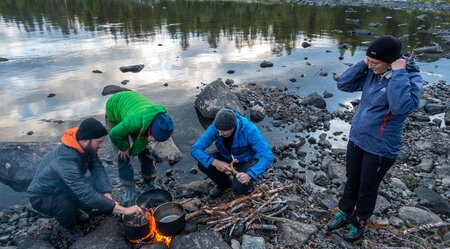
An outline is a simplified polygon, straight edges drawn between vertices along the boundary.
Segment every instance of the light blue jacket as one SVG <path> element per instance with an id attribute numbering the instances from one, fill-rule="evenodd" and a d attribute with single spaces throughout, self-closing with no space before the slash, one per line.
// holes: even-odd
<path id="1" fill-rule="evenodd" d="M 364 61 L 360 61 L 345 71 L 341 76 L 337 83 L 338 88 L 343 91 L 349 92 L 362 91 L 361 101 L 353 118 L 350 133 L 350 140 L 360 148 L 370 153 L 380 156 L 391 158 L 396 158 L 400 150 L 401 135 L 403 130 L 404 123 L 407 115 L 415 111 L 419 104 L 423 81 L 419 69 L 414 62 L 409 63 L 406 68 L 392 71 L 383 78 L 379 75 L 375 75 L 367 66 Z"/>
<path id="2" fill-rule="evenodd" d="M 214 141 L 216 147 L 221 155 L 226 159 L 231 161 L 231 154 L 240 162 L 247 162 L 253 159 L 259 159 L 257 163 L 250 168 L 246 173 L 254 179 L 255 179 L 264 172 L 273 162 L 273 155 L 268 143 L 266 141 L 256 126 L 238 113 L 235 111 L 236 119 L 236 130 L 233 141 L 231 152 L 226 149 L 223 143 L 223 138 L 219 136 L 218 131 L 215 127 L 214 121 L 206 130 L 193 146 L 191 150 L 191 155 L 202 165 L 207 169 L 211 164 L 215 158 L 204 152 Z"/>

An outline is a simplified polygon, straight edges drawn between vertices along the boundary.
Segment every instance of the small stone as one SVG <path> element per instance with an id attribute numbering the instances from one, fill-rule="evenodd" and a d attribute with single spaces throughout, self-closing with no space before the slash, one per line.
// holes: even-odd
<path id="1" fill-rule="evenodd" d="M 164 83 L 163 86 L 168 87 L 169 84 L 168 83 Z"/>
<path id="2" fill-rule="evenodd" d="M 31 135 L 35 132 L 32 131 L 29 131 L 25 134 L 30 135 Z"/>
<path id="3" fill-rule="evenodd" d="M 129 82 L 129 80 L 124 80 L 120 83 L 123 85 L 127 85 Z"/>
<path id="4" fill-rule="evenodd" d="M 236 72 L 233 70 L 228 70 L 227 73 L 230 74 L 234 74 Z"/>
<path id="5" fill-rule="evenodd" d="M 102 71 L 98 70 L 93 70 L 92 73 L 100 74 L 103 73 Z"/>
<path id="6" fill-rule="evenodd" d="M 48 94 L 47 98 L 51 98 L 56 96 L 57 95 L 53 93 L 49 93 L 51 94 Z"/>

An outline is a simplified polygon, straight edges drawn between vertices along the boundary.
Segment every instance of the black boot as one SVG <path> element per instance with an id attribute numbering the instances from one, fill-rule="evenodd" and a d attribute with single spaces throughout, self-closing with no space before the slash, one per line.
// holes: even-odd
<path id="1" fill-rule="evenodd" d="M 367 221 L 365 220 L 358 220 L 357 224 L 352 224 L 354 223 L 349 224 L 348 229 L 348 230 L 343 236 L 344 240 L 348 241 L 349 242 L 353 242 L 358 240 L 362 238 L 367 229 L 366 224 L 367 226 Z"/>
<path id="2" fill-rule="evenodd" d="M 217 198 L 223 195 L 224 193 L 224 189 L 222 189 L 217 186 L 215 186 L 210 192 L 210 197 L 214 199 L 215 198 Z"/>
<path id="3" fill-rule="evenodd" d="M 340 210 L 337 212 L 335 216 L 327 225 L 327 229 L 328 231 L 332 231 L 344 227 L 349 224 L 351 215 Z"/>

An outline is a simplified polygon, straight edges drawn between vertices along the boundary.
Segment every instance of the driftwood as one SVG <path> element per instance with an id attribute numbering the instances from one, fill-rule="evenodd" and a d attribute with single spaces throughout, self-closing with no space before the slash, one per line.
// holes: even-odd
<path id="1" fill-rule="evenodd" d="M 428 224 L 421 225 L 417 227 L 410 228 L 403 231 L 403 235 L 406 235 L 411 233 L 415 233 L 421 231 L 428 230 L 430 229 L 443 227 L 450 226 L 450 222 L 440 222 L 436 223 Z"/>
<path id="2" fill-rule="evenodd" d="M 272 189 L 258 188 L 254 193 L 247 196 L 244 196 L 227 203 L 223 203 L 215 207 L 204 206 L 199 210 L 186 215 L 186 220 L 194 220 L 198 223 L 205 224 L 207 228 L 217 232 L 224 231 L 231 235 L 235 229 L 239 231 L 243 230 L 254 229 L 273 231 L 277 230 L 276 226 L 268 224 L 253 224 L 257 219 L 261 220 L 265 216 L 270 217 L 281 214 L 288 207 L 285 201 L 275 199 L 279 196 L 278 192 L 292 187 L 292 185 L 287 185 Z"/>

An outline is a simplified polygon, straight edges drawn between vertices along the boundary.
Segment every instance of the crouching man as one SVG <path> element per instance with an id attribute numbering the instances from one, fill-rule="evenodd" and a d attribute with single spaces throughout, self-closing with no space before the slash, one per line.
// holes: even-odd
<path id="1" fill-rule="evenodd" d="M 209 193 L 212 198 L 216 198 L 222 195 L 225 189 L 232 187 L 233 191 L 238 194 L 246 195 L 252 192 L 254 188 L 254 182 L 260 174 L 266 171 L 273 161 L 273 157 L 272 152 L 268 144 L 256 126 L 238 113 L 230 109 L 223 108 L 217 113 L 214 122 L 207 129 L 193 146 L 191 152 L 192 156 L 199 162 L 198 168 L 204 173 L 216 184 L 215 188 Z M 234 166 L 238 173 L 233 176 L 232 180 L 225 172 L 232 170 L 229 164 L 234 158 L 238 161 Z M 205 151 L 214 141 L 218 152 L 211 154 L 204 153 Z"/>
<path id="2" fill-rule="evenodd" d="M 61 138 L 62 144 L 46 154 L 36 171 L 34 178 L 28 188 L 27 193 L 31 204 L 34 209 L 54 218 L 58 221 L 61 231 L 69 240 L 74 241 L 83 235 L 75 226 L 79 222 L 90 218 L 85 212 L 95 209 L 101 212 L 119 214 L 142 214 L 142 210 L 137 206 L 126 208 L 114 201 L 111 195 L 112 187 L 108 179 L 105 169 L 97 155 L 97 151 L 101 146 L 107 134 L 105 127 L 97 120 L 93 118 L 88 118 L 82 122 L 78 128 L 69 128 Z M 89 170 L 89 176 L 85 175 Z"/>

